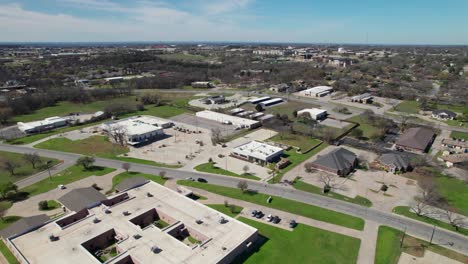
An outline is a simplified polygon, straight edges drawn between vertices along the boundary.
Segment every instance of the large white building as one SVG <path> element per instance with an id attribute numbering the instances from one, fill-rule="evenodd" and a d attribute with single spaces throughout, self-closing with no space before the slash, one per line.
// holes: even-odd
<path id="1" fill-rule="evenodd" d="M 208 119 L 214 121 L 224 124 L 228 124 L 233 125 L 237 127 L 248 128 L 250 129 L 255 128 L 261 126 L 261 123 L 258 121 L 239 117 L 220 113 L 212 111 L 207 110 L 196 112 L 196 116 L 202 118 Z"/>
<path id="2" fill-rule="evenodd" d="M 138 117 L 132 117 L 120 120 L 104 123 L 101 125 L 101 129 L 106 132 L 111 134 L 120 133 L 124 134 L 127 139 L 127 143 L 130 145 L 136 145 L 151 141 L 160 138 L 164 133 L 163 128 L 169 127 L 171 123 L 160 119 L 147 116 L 142 116 Z"/>
<path id="3" fill-rule="evenodd" d="M 47 220 L 38 217 L 30 219 L 35 221 L 23 221 L 22 226 L 13 224 L 2 236 L 10 250 L 20 263 L 49 264 L 86 264 L 103 263 L 114 264 L 157 263 L 180 264 L 231 263 L 236 257 L 252 247 L 258 236 L 257 229 L 184 196 L 177 192 L 153 182 L 148 182 L 110 197 L 104 196 L 92 188 L 74 189 L 60 198 L 68 212 L 66 215 L 56 220 Z"/>
<path id="4" fill-rule="evenodd" d="M 327 111 L 325 110 L 320 109 L 316 108 L 313 108 L 309 109 L 304 109 L 297 112 L 297 115 L 300 116 L 305 114 L 309 114 L 312 119 L 317 120 L 322 120 L 326 118 L 327 116 Z"/>
<path id="5" fill-rule="evenodd" d="M 300 92 L 300 94 L 304 96 L 315 97 L 322 97 L 329 94 L 333 91 L 333 88 L 329 86 L 317 86 L 315 87 L 309 88 Z"/>
<path id="6" fill-rule="evenodd" d="M 43 120 L 24 123 L 23 122 L 19 122 L 17 123 L 18 127 L 18 129 L 25 133 L 29 134 L 34 133 L 39 133 L 45 131 L 46 131 L 67 125 L 68 119 L 60 117 L 54 116 L 55 117 L 50 117 Z"/>
<path id="7" fill-rule="evenodd" d="M 261 142 L 256 141 L 253 141 L 237 147 L 232 150 L 231 156 L 252 162 L 259 163 L 263 165 L 277 161 L 278 161 L 283 153 L 283 149 L 272 145 Z"/>

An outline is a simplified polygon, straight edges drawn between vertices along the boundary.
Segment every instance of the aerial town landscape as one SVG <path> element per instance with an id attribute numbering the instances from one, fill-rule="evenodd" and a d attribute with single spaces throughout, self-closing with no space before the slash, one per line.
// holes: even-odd
<path id="1" fill-rule="evenodd" d="M 262 263 L 455 264 L 468 263 L 468 45 L 412 45 L 354 44 L 228 41 L 88 42 L 7 42 L 0 42 L 0 264 L 25 263 L 106 263 L 110 264 L 155 263 Z"/>

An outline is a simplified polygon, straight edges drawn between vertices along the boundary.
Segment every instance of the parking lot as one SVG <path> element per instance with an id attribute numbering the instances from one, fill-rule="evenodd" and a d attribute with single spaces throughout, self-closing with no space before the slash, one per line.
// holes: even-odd
<path id="1" fill-rule="evenodd" d="M 200 118 L 194 115 L 186 114 L 180 114 L 182 115 L 175 116 L 171 118 L 170 119 L 176 122 L 180 123 L 179 126 L 184 126 L 184 124 L 187 125 L 197 128 L 203 128 L 209 131 L 213 129 L 218 129 L 222 132 L 222 136 L 229 136 L 239 132 L 234 125 L 230 125 L 222 124 L 218 122 L 202 118 Z"/>

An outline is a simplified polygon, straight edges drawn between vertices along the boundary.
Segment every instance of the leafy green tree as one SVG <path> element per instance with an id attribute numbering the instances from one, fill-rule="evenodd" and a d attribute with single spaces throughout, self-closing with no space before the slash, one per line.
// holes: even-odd
<path id="1" fill-rule="evenodd" d="M 91 168 L 95 161 L 95 159 L 94 157 L 86 156 L 85 157 L 81 157 L 76 161 L 76 165 L 81 166 L 86 170 L 89 170 Z"/>

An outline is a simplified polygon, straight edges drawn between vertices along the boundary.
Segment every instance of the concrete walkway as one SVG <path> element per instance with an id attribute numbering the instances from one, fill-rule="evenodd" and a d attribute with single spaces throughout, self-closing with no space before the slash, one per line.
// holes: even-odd
<path id="1" fill-rule="evenodd" d="M 28 186 L 38 182 L 49 177 L 49 173 L 48 169 L 43 171 L 35 174 L 19 181 L 15 182 L 19 189 L 21 189 Z M 60 163 L 50 169 L 50 174 L 53 175 L 75 164 L 74 163 L 74 162 L 70 160 L 65 161 L 61 160 Z"/>
<path id="2" fill-rule="evenodd" d="M 371 221 L 366 221 L 365 226 L 363 231 L 348 228 L 316 220 L 298 215 L 267 207 L 251 203 L 241 200 L 234 199 L 211 193 L 205 190 L 184 186 L 185 187 L 190 189 L 197 194 L 206 197 L 206 200 L 200 200 L 198 201 L 204 204 L 223 204 L 227 200 L 230 204 L 234 204 L 245 208 L 239 215 L 243 217 L 258 221 L 264 224 L 268 224 L 288 230 L 293 230 L 287 226 L 289 221 L 293 219 L 299 223 L 329 231 L 360 239 L 361 243 L 357 263 L 360 264 L 370 264 L 374 263 L 377 237 L 379 224 Z M 257 219 L 252 217 L 250 213 L 253 209 L 262 211 L 266 214 L 278 215 L 282 219 L 281 223 L 276 225 L 268 222 L 263 219 Z M 177 185 L 175 180 L 170 180 L 166 182 L 165 186 L 174 190 L 177 190 Z"/>

